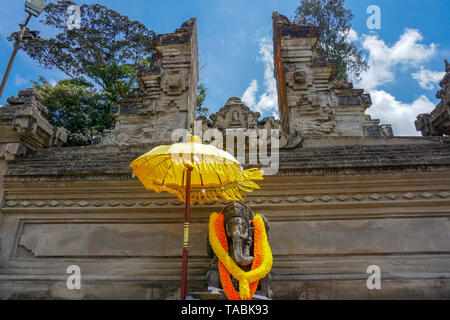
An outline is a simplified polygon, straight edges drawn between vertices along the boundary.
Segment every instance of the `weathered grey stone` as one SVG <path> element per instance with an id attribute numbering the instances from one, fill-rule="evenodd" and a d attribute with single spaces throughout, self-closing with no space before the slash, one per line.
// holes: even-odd
<path id="1" fill-rule="evenodd" d="M 48 111 L 46 107 L 42 105 L 43 97 L 33 88 L 19 91 L 19 98 L 8 98 L 9 105 L 0 108 L 0 159 L 5 159 L 8 161 L 14 161 L 15 157 L 23 155 L 29 150 L 34 150 L 49 147 L 60 146 L 67 141 L 68 135 L 67 131 L 63 128 L 56 127 L 51 125 L 44 116 Z"/>
<path id="2" fill-rule="evenodd" d="M 335 61 L 328 60 L 321 56 L 316 47 L 320 34 L 318 28 L 298 25 L 291 22 L 285 17 L 277 13 L 273 13 L 274 41 L 275 77 L 277 81 L 278 97 L 278 103 L 283 131 L 288 134 L 298 134 L 304 136 L 338 136 L 393 135 L 387 124 L 384 131 L 378 126 L 379 122 L 366 121 L 365 110 L 372 105 L 370 95 L 364 94 L 362 90 L 355 90 L 351 83 L 336 81 L 334 78 L 337 65 Z"/>
<path id="3" fill-rule="evenodd" d="M 249 207 L 241 202 L 231 202 L 221 211 L 224 216 L 223 225 L 226 235 L 228 246 L 229 254 L 232 260 L 244 271 L 249 272 L 252 268 L 252 264 L 255 258 L 254 244 L 255 242 L 253 221 L 255 214 Z M 210 268 L 207 275 L 208 283 L 208 287 L 223 288 L 219 281 L 218 257 L 215 254 L 209 242 L 207 243 L 208 251 L 208 255 L 211 259 Z M 269 273 L 267 276 L 260 280 L 257 289 L 256 294 L 271 298 L 273 293 L 270 287 L 271 277 Z M 263 220 L 268 239 L 270 237 L 270 228 L 267 219 L 262 215 L 260 215 Z M 236 290 L 239 291 L 239 281 L 231 275 L 231 280 Z"/>
<path id="4" fill-rule="evenodd" d="M 48 114 L 48 109 L 43 105 L 44 99 L 40 93 L 33 88 L 30 88 L 19 91 L 18 96 L 19 97 L 8 97 L 7 101 L 9 105 L 23 105 L 25 104 L 37 107 L 40 112 L 45 116 Z"/>
<path id="5" fill-rule="evenodd" d="M 154 44 L 157 52 L 151 68 L 140 70 L 139 77 L 144 87 L 142 92 L 138 90 L 125 99 L 123 99 L 111 108 L 111 113 L 117 123 L 112 131 L 105 131 L 103 144 L 130 144 L 142 142 L 156 142 L 169 141 L 172 133 L 177 129 L 189 129 L 195 120 L 198 74 L 198 56 L 196 19 L 191 19 L 185 23 L 173 33 L 156 36 Z"/>

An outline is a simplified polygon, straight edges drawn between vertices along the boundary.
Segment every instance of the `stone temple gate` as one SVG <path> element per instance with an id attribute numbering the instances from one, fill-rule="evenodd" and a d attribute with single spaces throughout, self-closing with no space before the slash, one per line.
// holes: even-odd
<path id="1" fill-rule="evenodd" d="M 334 78 L 336 65 L 317 54 L 318 28 L 295 25 L 278 13 L 273 14 L 275 75 L 277 81 L 280 121 L 271 117 L 262 119 L 237 98 L 230 98 L 220 110 L 208 119 L 200 117 L 203 129 L 280 129 L 279 172 L 275 175 L 265 177 L 260 190 L 249 195 L 245 202 L 254 211 L 267 217 L 271 225 L 271 244 L 274 256 L 272 288 L 275 299 L 450 298 L 450 139 L 439 135 L 448 132 L 448 99 L 439 105 L 439 112 L 419 118 L 417 128 L 433 128 L 429 137 L 394 137 L 391 127 L 369 117 L 364 111 L 372 105 L 370 95 Z M 198 72 L 196 20 L 191 19 L 173 33 L 160 35 L 155 40 L 158 57 L 151 69 L 141 70 L 140 77 L 146 89 L 138 96 L 122 100 L 110 110 L 116 121 L 115 128 L 106 133 L 102 143 L 94 146 L 62 148 L 68 134 L 64 129 L 51 126 L 45 118 L 47 110 L 40 95 L 32 89 L 23 90 L 0 110 L 0 299 L 36 298 L 103 299 L 173 299 L 178 298 L 181 264 L 183 204 L 169 194 L 147 192 L 132 175 L 129 166 L 131 161 L 154 146 L 169 143 L 170 133 L 179 128 L 189 129 L 194 126 Z M 222 209 L 223 204 L 207 203 L 193 208 L 191 215 L 191 240 L 188 291 L 205 290 L 209 260 L 207 256 L 205 235 L 209 213 Z M 367 269 L 371 265 L 380 266 L 383 290 L 369 290 L 366 285 Z M 80 290 L 69 290 L 66 285 L 67 268 L 72 265 L 80 266 L 82 277 Z M 448 84 L 444 82 L 441 97 L 448 97 Z"/>

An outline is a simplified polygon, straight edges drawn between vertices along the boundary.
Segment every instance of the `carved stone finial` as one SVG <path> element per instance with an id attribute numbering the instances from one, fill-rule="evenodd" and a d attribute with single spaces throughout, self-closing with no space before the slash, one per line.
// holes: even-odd
<path id="1" fill-rule="evenodd" d="M 26 105 L 32 105 L 36 107 L 44 116 L 48 116 L 48 109 L 43 105 L 44 99 L 40 93 L 34 88 L 28 88 L 18 92 L 18 97 L 10 97 L 7 99 L 7 103 L 12 106 Z"/>
<path id="2" fill-rule="evenodd" d="M 254 129 L 263 128 L 264 124 L 270 121 L 273 125 L 274 129 L 279 127 L 279 121 L 273 117 L 269 117 L 259 121 L 261 114 L 253 111 L 242 102 L 240 98 L 236 97 L 231 97 L 226 103 L 218 112 L 210 115 L 211 122 L 210 122 L 208 127 L 218 129 L 223 132 L 227 129 L 237 128 L 248 129 Z M 204 117 L 198 117 L 197 120 L 204 120 Z"/>
<path id="3" fill-rule="evenodd" d="M 45 116 L 49 110 L 43 104 L 43 97 L 33 88 L 23 90 L 19 91 L 18 97 L 11 97 L 7 99 L 8 105 L 0 108 L 0 136 L 5 136 L 9 138 L 7 143 L 0 143 L 0 159 L 4 159 L 8 161 L 13 161 L 16 157 L 24 155 L 27 150 L 34 150 L 42 148 L 62 146 L 67 140 L 68 136 L 67 131 L 63 128 L 53 126 L 48 121 Z"/>
<path id="4" fill-rule="evenodd" d="M 289 135 L 283 132 L 280 127 L 281 121 L 272 116 L 266 117 L 260 120 L 261 114 L 253 111 L 241 101 L 241 99 L 237 97 L 231 97 L 219 111 L 210 115 L 210 119 L 208 119 L 204 116 L 197 117 L 197 121 L 201 121 L 203 133 L 209 129 L 217 129 L 224 135 L 226 135 L 228 129 L 234 130 L 232 129 L 243 130 L 242 134 L 246 136 L 250 136 L 250 131 L 256 132 L 256 138 L 260 138 L 262 130 L 267 130 L 267 145 L 270 145 L 271 141 L 271 134 L 274 134 L 274 130 L 279 130 L 279 149 L 288 148 L 286 149 L 294 148 L 300 144 L 302 140 L 302 137 L 296 133 Z"/>

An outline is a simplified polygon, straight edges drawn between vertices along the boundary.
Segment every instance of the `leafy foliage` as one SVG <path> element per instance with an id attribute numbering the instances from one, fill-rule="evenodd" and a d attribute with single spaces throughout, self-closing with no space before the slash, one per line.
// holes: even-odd
<path id="1" fill-rule="evenodd" d="M 197 107 L 196 112 L 197 110 L 197 116 L 200 115 L 207 117 L 209 113 L 209 108 L 204 106 L 204 102 L 206 98 L 207 93 L 207 89 L 204 84 L 205 83 L 200 83 L 198 87 L 197 98 Z"/>
<path id="2" fill-rule="evenodd" d="M 84 4 L 80 7 L 81 11 L 81 29 L 67 30 L 67 8 L 76 3 L 68 0 L 60 0 L 56 3 L 49 3 L 45 8 L 42 14 L 43 18 L 41 22 L 59 31 L 55 37 L 48 39 L 39 38 L 25 41 L 21 47 L 29 56 L 46 68 L 57 68 L 72 78 L 83 76 L 90 78 L 114 99 L 127 96 L 133 89 L 139 86 L 139 81 L 136 74 L 139 66 L 146 65 L 154 52 L 152 44 L 155 34 L 138 21 L 133 21 L 115 11 L 98 4 Z M 18 33 L 13 33 L 8 39 L 13 42 Z"/>
<path id="3" fill-rule="evenodd" d="M 93 137 L 102 133 L 104 129 L 110 128 L 113 124 L 113 120 L 109 114 L 109 110 L 111 105 L 111 100 L 104 94 L 98 92 L 94 87 L 94 85 L 81 78 L 68 79 L 60 81 L 53 86 L 43 77 L 40 77 L 39 81 L 33 81 L 35 87 L 44 98 L 44 104 L 49 110 L 48 120 L 52 125 L 63 127 L 69 132 L 69 137 L 66 146 L 73 146 L 88 145 L 92 143 Z"/>
<path id="4" fill-rule="evenodd" d="M 360 79 L 360 74 L 368 68 L 367 62 L 363 58 L 362 53 L 353 42 L 348 42 L 347 37 L 351 29 L 351 21 L 354 17 L 351 10 L 344 8 L 344 0 L 301 0 L 300 6 L 296 9 L 296 17 L 297 23 L 301 23 L 305 25 L 313 25 L 318 26 L 321 32 L 321 37 L 318 44 L 322 52 L 327 58 L 336 59 L 338 63 L 337 78 L 347 80 L 349 75 L 355 80 Z"/>
<path id="5" fill-rule="evenodd" d="M 40 77 L 38 81 L 34 81 L 34 87 L 44 96 L 44 103 L 49 110 L 48 118 L 51 124 L 66 128 L 70 134 L 67 146 L 90 145 L 93 138 L 112 126 L 113 120 L 110 114 L 110 106 L 119 99 L 128 96 L 142 85 L 137 75 L 139 69 L 151 66 L 154 51 L 153 42 L 155 33 L 140 23 L 98 4 L 81 5 L 81 29 L 67 30 L 67 8 L 76 3 L 68 0 L 60 0 L 55 3 L 49 3 L 44 9 L 41 22 L 55 30 L 57 35 L 48 39 L 28 39 L 21 44 L 21 48 L 33 59 L 47 69 L 57 68 L 71 78 L 59 82 L 52 86 L 45 78 Z M 209 110 L 204 105 L 207 89 L 200 83 L 197 100 L 197 112 L 206 116 Z M 8 37 L 8 41 L 14 41 L 18 34 L 14 33 Z"/>

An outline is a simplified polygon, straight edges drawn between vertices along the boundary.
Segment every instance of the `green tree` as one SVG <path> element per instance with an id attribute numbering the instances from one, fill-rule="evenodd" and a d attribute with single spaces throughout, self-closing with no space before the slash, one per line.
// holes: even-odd
<path id="1" fill-rule="evenodd" d="M 357 48 L 355 44 L 347 39 L 349 33 L 351 29 L 351 21 L 354 17 L 350 9 L 344 8 L 344 0 L 301 0 L 300 5 L 297 9 L 295 18 L 297 23 L 318 26 L 320 30 L 321 34 L 318 45 L 325 57 L 332 59 L 338 62 L 337 78 L 345 80 L 350 76 L 355 80 L 359 79 L 362 72 L 367 70 L 368 66 L 362 55 L 362 51 Z"/>
<path id="2" fill-rule="evenodd" d="M 44 105 L 48 108 L 49 112 L 48 119 L 50 123 L 56 126 L 64 127 L 69 133 L 68 141 L 66 146 L 70 146 L 91 145 L 93 137 L 102 133 L 104 129 L 110 128 L 113 123 L 113 119 L 109 114 L 109 110 L 112 102 L 106 95 L 99 92 L 93 85 L 82 78 L 78 78 L 68 79 L 60 81 L 53 86 L 43 77 L 40 77 L 39 81 L 33 81 L 34 85 L 37 90 L 44 98 Z"/>
<path id="3" fill-rule="evenodd" d="M 148 65 L 155 50 L 152 44 L 155 35 L 154 31 L 149 30 L 140 22 L 131 20 L 115 11 L 98 4 L 84 4 L 80 7 L 81 11 L 81 28 L 68 30 L 67 23 L 67 8 L 76 2 L 65 0 L 60 0 L 56 3 L 49 3 L 44 9 L 41 22 L 58 32 L 54 37 L 47 39 L 40 38 L 27 40 L 20 46 L 29 56 L 46 68 L 57 68 L 73 79 L 82 76 L 91 79 L 115 100 L 128 95 L 132 90 L 141 84 L 136 74 L 139 66 Z M 12 33 L 8 39 L 13 42 L 18 33 Z"/>
<path id="4" fill-rule="evenodd" d="M 206 117 L 208 116 L 209 112 L 209 108 L 205 106 L 204 105 L 207 93 L 207 89 L 204 84 L 205 83 L 201 83 L 198 85 L 197 100 L 197 109 L 196 107 L 197 116 L 202 115 Z"/>

